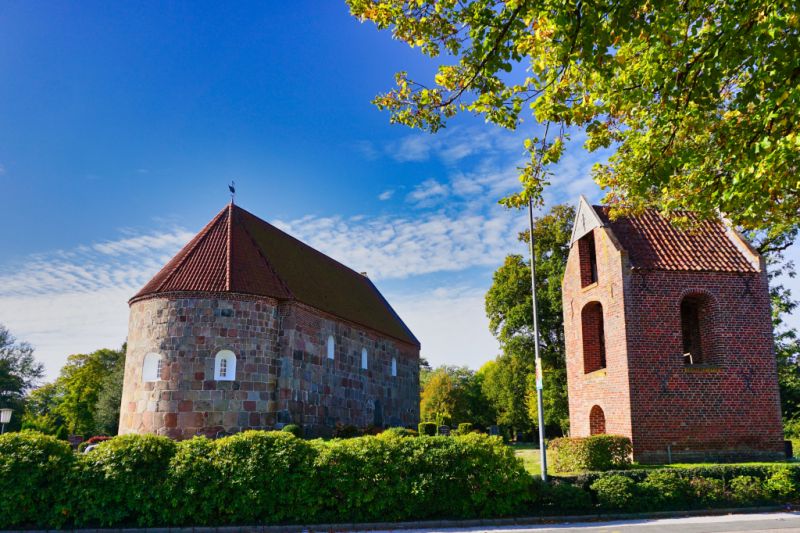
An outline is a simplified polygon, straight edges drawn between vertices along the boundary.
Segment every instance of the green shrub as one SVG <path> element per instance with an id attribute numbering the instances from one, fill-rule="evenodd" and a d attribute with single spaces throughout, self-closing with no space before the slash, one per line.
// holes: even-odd
<path id="1" fill-rule="evenodd" d="M 135 435 L 131 434 L 117 437 L 101 443 L 90 453 L 78 456 L 73 503 L 76 524 L 80 526 L 106 526 L 131 523 L 140 526 L 152 526 L 164 522 L 170 495 L 166 489 L 165 477 L 176 449 L 176 443 L 168 438 L 151 435 Z"/>
<path id="2" fill-rule="evenodd" d="M 435 436 L 437 433 L 437 425 L 433 422 L 422 422 L 418 424 L 418 434 L 421 436 Z"/>
<path id="3" fill-rule="evenodd" d="M 177 443 L 176 452 L 170 461 L 166 483 L 168 492 L 172 497 L 167 525 L 193 525 L 202 526 L 221 524 L 220 512 L 222 501 L 223 481 L 215 460 L 215 450 L 216 442 L 204 437 L 196 437 Z"/>
<path id="4" fill-rule="evenodd" d="M 472 423 L 459 423 L 457 428 L 454 432 L 454 435 L 467 435 L 473 431 L 473 427 Z"/>
<path id="5" fill-rule="evenodd" d="M 6 529 L 31 525 L 40 527 L 59 526 L 69 518 L 69 510 L 66 504 L 67 483 L 75 458 L 74 454 L 69 444 L 53 437 L 36 432 L 27 431 L 7 433 L 0 436 L 0 527 Z"/>
<path id="6" fill-rule="evenodd" d="M 554 454 L 553 468 L 558 472 L 601 471 L 624 468 L 630 465 L 632 449 L 630 439 L 624 436 L 608 435 L 596 435 L 588 437 L 565 437 L 552 440 L 549 445 Z"/>
<path id="7" fill-rule="evenodd" d="M 314 464 L 317 454 L 316 448 L 306 441 L 284 432 L 247 431 L 236 435 L 215 440 L 211 458 L 217 470 L 221 481 L 218 500 L 220 521 L 224 523 L 260 523 L 310 520 L 311 514 L 305 510 L 315 508 L 318 493 L 314 478 Z"/>
<path id="8" fill-rule="evenodd" d="M 652 509 L 662 510 L 671 509 L 681 509 L 688 508 L 692 502 L 693 491 L 689 481 L 676 472 L 667 470 L 656 470 L 648 473 L 646 479 L 638 485 L 638 489 L 644 502 Z"/>
<path id="9" fill-rule="evenodd" d="M 569 483 L 561 482 L 554 482 L 549 485 L 545 484 L 541 499 L 545 514 L 573 513 L 577 513 L 591 510 L 592 506 L 591 496 L 589 492 Z"/>
<path id="10" fill-rule="evenodd" d="M 320 514 L 317 518 L 322 521 L 374 521 L 455 517 L 463 518 L 501 516 L 520 512 L 524 509 L 531 477 L 526 473 L 521 462 L 501 440 L 483 435 L 473 434 L 461 437 L 428 437 L 416 439 L 373 437 L 327 442 L 320 450 L 316 491 L 319 496 Z"/>
<path id="11" fill-rule="evenodd" d="M 745 475 L 734 477 L 730 482 L 730 487 L 731 495 L 734 501 L 741 504 L 753 504 L 763 502 L 766 498 L 766 493 L 764 489 L 762 481 L 752 476 Z"/>
<path id="12" fill-rule="evenodd" d="M 723 481 L 719 479 L 700 477 L 695 477 L 689 480 L 689 484 L 691 489 L 694 500 L 698 507 L 712 507 L 717 506 L 726 502 L 726 495 Z"/>
<path id="13" fill-rule="evenodd" d="M 301 438 L 303 437 L 303 428 L 296 424 L 288 424 L 282 428 L 281 431 L 286 433 L 290 433 L 296 437 Z"/>
<path id="14" fill-rule="evenodd" d="M 794 500 L 798 495 L 798 482 L 796 473 L 788 468 L 777 468 L 770 477 L 765 480 L 763 487 L 767 495 L 778 501 L 784 502 Z"/>
<path id="15" fill-rule="evenodd" d="M 603 509 L 610 510 L 631 510 L 635 507 L 636 501 L 636 483 L 628 477 L 616 474 L 612 474 L 600 478 L 591 485 L 591 490 L 596 493 L 598 502 Z"/>
<path id="16" fill-rule="evenodd" d="M 382 432 L 379 436 L 386 438 L 393 437 L 414 437 L 418 435 L 416 431 L 402 427 L 391 427 Z"/>
<path id="17" fill-rule="evenodd" d="M 337 425 L 333 432 L 333 437 L 342 439 L 355 438 L 361 436 L 362 432 L 354 425 Z"/>

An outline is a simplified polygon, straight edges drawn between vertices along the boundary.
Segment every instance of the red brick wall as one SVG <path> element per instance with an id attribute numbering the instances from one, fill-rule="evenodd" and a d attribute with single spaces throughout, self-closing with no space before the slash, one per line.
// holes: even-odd
<path id="1" fill-rule="evenodd" d="M 779 398 L 767 282 L 764 273 L 750 274 L 672 271 L 631 271 L 625 253 L 607 229 L 595 228 L 599 282 L 582 288 L 579 246 L 573 246 L 562 285 L 563 293 L 571 435 L 588 436 L 592 429 L 590 412 L 595 405 L 604 411 L 606 433 L 626 435 L 632 439 L 635 459 L 644 462 L 666 462 L 668 446 L 673 460 L 704 460 L 779 456 L 783 448 Z M 603 307 L 607 368 L 584 375 L 583 325 L 580 316 L 585 305 L 597 300 Z M 680 304 L 685 296 L 701 297 L 705 302 L 700 316 L 704 364 L 688 366 L 684 364 Z"/>
<path id="2" fill-rule="evenodd" d="M 631 427 L 626 345 L 626 335 L 624 319 L 623 281 L 620 276 L 608 274 L 620 271 L 622 260 L 616 243 L 601 229 L 595 229 L 597 266 L 599 282 L 582 287 L 578 245 L 573 246 L 566 268 L 566 273 L 562 282 L 570 417 L 570 433 L 574 436 L 588 436 L 590 432 L 590 409 L 596 405 L 604 412 L 606 433 L 631 435 Z M 586 305 L 597 301 L 602 305 L 606 358 L 606 368 L 586 374 L 584 370 L 582 313 Z"/>
<path id="3" fill-rule="evenodd" d="M 780 453 L 783 448 L 778 389 L 767 282 L 762 274 L 654 271 L 633 273 L 626 301 L 630 367 L 634 454 L 640 460 L 658 461 L 666 457 L 668 445 L 673 458 L 701 459 L 715 455 L 751 455 L 756 458 L 762 452 Z M 684 297 L 702 295 L 706 305 L 701 312 L 701 333 L 704 362 L 698 365 L 684 364 L 680 317 L 680 303 Z"/>

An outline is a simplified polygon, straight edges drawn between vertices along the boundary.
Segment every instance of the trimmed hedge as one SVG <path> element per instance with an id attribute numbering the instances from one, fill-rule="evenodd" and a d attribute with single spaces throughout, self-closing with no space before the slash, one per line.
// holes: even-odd
<path id="1" fill-rule="evenodd" d="M 89 454 L 74 454 L 66 443 L 33 431 L 0 435 L 0 528 L 48 527 L 202 526 L 252 524 L 346 522 L 572 514 L 626 511 L 636 512 L 795 502 L 800 490 L 800 464 L 742 466 L 732 465 L 685 469 L 628 470 L 590 473 L 545 484 L 527 473 L 513 451 L 498 438 L 476 433 L 454 437 L 408 437 L 408 430 L 387 430 L 380 435 L 327 441 L 298 439 L 288 432 L 250 431 L 216 440 L 200 437 L 176 443 L 164 437 L 127 435 L 104 442 Z"/>
<path id="2" fill-rule="evenodd" d="M 624 468 L 631 464 L 632 445 L 629 438 L 622 436 L 601 434 L 588 437 L 571 437 L 558 438 L 551 441 L 549 447 L 554 454 L 553 468 L 558 472 L 601 471 Z"/>
<path id="3" fill-rule="evenodd" d="M 243 524 L 338 522 L 501 516 L 526 513 L 532 480 L 513 451 L 498 438 L 475 434 L 459 437 L 407 437 L 405 431 L 387 431 L 380 435 L 327 441 L 298 439 L 288 432 L 250 431 L 212 441 L 202 437 L 180 442 L 152 435 L 124 435 L 102 443 L 89 454 L 74 454 L 68 444 L 34 432 L 12 433 L 0 436 L 0 528 L 25 527 L 193 526 Z"/>

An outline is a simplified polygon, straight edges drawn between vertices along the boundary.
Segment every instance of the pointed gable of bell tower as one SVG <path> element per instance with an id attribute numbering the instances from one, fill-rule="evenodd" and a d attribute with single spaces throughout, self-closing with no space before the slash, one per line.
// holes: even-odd
<path id="1" fill-rule="evenodd" d="M 594 209 L 583 195 L 581 195 L 579 201 L 571 236 L 570 247 L 582 237 L 597 227 L 602 227 L 604 224 Z"/>

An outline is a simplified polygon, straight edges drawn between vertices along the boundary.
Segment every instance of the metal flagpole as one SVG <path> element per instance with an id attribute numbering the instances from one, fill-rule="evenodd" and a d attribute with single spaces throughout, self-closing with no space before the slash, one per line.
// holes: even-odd
<path id="1" fill-rule="evenodd" d="M 540 453 L 541 479 L 547 482 L 547 471 L 546 450 L 544 436 L 543 391 L 543 376 L 539 345 L 539 331 L 537 305 L 536 290 L 536 275 L 534 241 L 533 199 L 529 199 L 528 212 L 529 210 L 529 226 L 530 234 L 529 238 L 531 271 L 532 309 L 533 316 L 536 378 L 537 401 L 538 411 L 538 424 Z"/>

